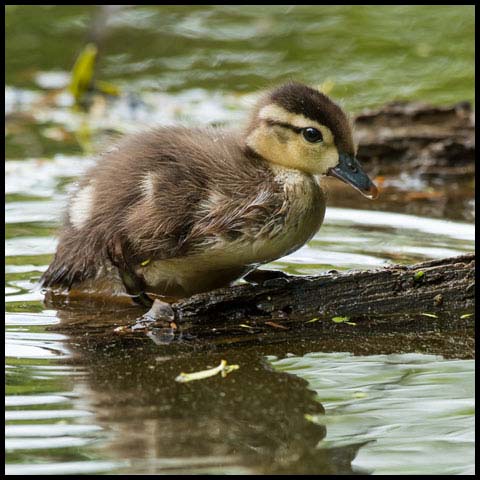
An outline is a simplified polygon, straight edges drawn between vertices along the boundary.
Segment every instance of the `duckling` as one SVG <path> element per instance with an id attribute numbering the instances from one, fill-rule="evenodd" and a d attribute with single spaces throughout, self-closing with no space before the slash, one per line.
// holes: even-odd
<path id="1" fill-rule="evenodd" d="M 321 227 L 325 211 L 325 194 L 320 184 L 320 176 L 327 175 L 337 177 L 371 198 L 377 197 L 377 189 L 356 159 L 351 125 L 345 112 L 326 95 L 302 83 L 289 82 L 268 92 L 258 101 L 245 128 L 235 131 L 212 128 L 161 127 L 127 137 L 102 156 L 95 166 L 84 175 L 70 201 L 54 259 L 41 278 L 42 287 L 50 289 L 78 290 L 113 295 L 128 294 L 135 302 L 152 307 L 139 321 L 140 325 L 159 320 L 173 321 L 173 311 L 163 297 L 179 298 L 229 285 L 242 278 L 253 278 L 257 267 L 289 254 L 308 242 Z"/>

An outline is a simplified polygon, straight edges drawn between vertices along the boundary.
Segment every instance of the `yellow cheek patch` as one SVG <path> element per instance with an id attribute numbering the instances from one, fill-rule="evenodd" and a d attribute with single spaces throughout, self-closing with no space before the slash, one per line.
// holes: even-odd
<path id="1" fill-rule="evenodd" d="M 312 174 L 325 174 L 331 168 L 337 165 L 339 157 L 334 141 L 333 134 L 329 128 L 302 115 L 288 112 L 277 105 L 271 104 L 262 108 L 259 113 L 259 118 L 263 121 L 247 137 L 246 142 L 252 149 L 265 158 L 269 162 Z M 278 126 L 274 123 L 289 125 L 297 129 L 311 127 L 316 128 L 322 132 L 323 142 L 314 143 L 308 142 L 303 136 L 301 132 L 295 132 L 287 127 Z"/>

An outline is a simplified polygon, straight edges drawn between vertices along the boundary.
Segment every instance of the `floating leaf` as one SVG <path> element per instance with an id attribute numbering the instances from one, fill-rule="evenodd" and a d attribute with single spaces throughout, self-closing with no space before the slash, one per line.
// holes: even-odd
<path id="1" fill-rule="evenodd" d="M 201 371 L 189 373 L 180 373 L 174 380 L 181 383 L 185 383 L 196 380 L 200 380 L 214 376 L 220 373 L 223 378 L 228 374 L 235 370 L 239 369 L 239 365 L 227 365 L 226 360 L 221 360 L 220 364 L 216 367 L 209 369 Z"/>
<path id="2" fill-rule="evenodd" d="M 353 395 L 354 398 L 365 398 L 367 397 L 367 393 L 363 392 L 354 392 Z"/>

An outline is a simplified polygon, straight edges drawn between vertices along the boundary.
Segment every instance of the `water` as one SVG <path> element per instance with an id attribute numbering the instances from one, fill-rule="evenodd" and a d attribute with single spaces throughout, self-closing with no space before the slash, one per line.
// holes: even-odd
<path id="1" fill-rule="evenodd" d="M 67 73 L 88 31 L 94 7 L 74 6 L 39 7 L 7 6 L 6 137 L 6 474 L 193 473 L 461 474 L 473 472 L 474 437 L 473 360 L 458 347 L 454 354 L 444 345 L 463 345 L 472 330 L 424 333 L 406 354 L 396 337 L 380 336 L 362 345 L 322 338 L 288 338 L 276 344 L 233 341 L 229 344 L 157 346 L 146 338 L 128 339 L 99 333 L 98 325 L 133 312 L 84 304 L 56 309 L 45 306 L 36 282 L 50 261 L 56 245 L 55 234 L 67 196 L 78 176 L 94 161 L 94 152 L 115 133 L 132 131 L 154 123 L 202 123 L 235 125 L 254 100 L 257 89 L 291 76 L 315 83 L 331 80 L 334 94 L 352 111 L 396 98 L 416 98 L 439 104 L 473 99 L 473 7 L 275 7 L 146 7 L 119 9 L 108 23 L 110 33 L 102 39 L 101 77 L 122 86 L 123 96 L 111 104 L 98 100 L 88 115 L 71 109 L 71 98 L 55 88 L 64 86 Z M 322 229 L 308 245 L 271 265 L 294 274 L 314 274 L 327 269 L 375 268 L 392 263 L 404 264 L 470 252 L 474 250 L 473 185 L 466 184 L 446 211 L 434 198 L 426 205 L 404 200 L 400 191 L 417 188 L 413 178 L 398 187 L 399 200 L 386 205 L 359 199 L 341 207 L 331 202 Z M 173 380 L 179 374 L 214 367 L 223 358 L 241 368 L 229 375 L 181 385 Z M 65 322 L 80 326 L 67 332 L 55 332 L 55 326 Z M 448 184 L 426 186 L 448 192 Z"/>
<path id="2" fill-rule="evenodd" d="M 134 91 L 164 89 L 177 92 L 193 89 L 250 92 L 271 83 L 294 77 L 318 84 L 328 79 L 335 83 L 335 94 L 347 102 L 349 108 L 363 108 L 397 98 L 431 100 L 441 103 L 473 99 L 474 85 L 474 6 L 365 6 L 358 8 L 340 7 L 284 6 L 272 7 L 256 6 L 184 6 L 124 8 L 112 13 L 106 24 L 109 33 L 102 38 L 102 48 L 105 52 L 101 65 L 102 78 L 116 81 Z M 73 6 L 42 7 L 33 14 L 29 6 L 8 6 L 6 21 L 7 48 L 6 69 L 6 84 L 30 88 L 46 81 L 38 72 L 61 72 L 70 70 L 72 61 L 84 39 L 96 29 L 91 26 L 91 14 L 95 15 L 97 24 L 102 24 L 102 14 L 93 7 Z M 47 79 L 48 84 L 62 82 L 58 75 Z"/>
<path id="3" fill-rule="evenodd" d="M 352 463 L 354 471 L 378 474 L 411 475 L 420 474 L 472 474 L 472 467 L 465 462 L 474 458 L 474 385 L 471 381 L 474 371 L 474 362 L 466 360 L 454 360 L 446 361 L 440 357 L 418 354 L 390 355 L 375 355 L 355 358 L 345 353 L 314 353 L 299 357 L 291 357 L 280 360 L 273 359 L 273 365 L 277 370 L 296 374 L 307 381 L 325 408 L 325 415 L 308 415 L 309 420 L 320 425 L 326 425 L 327 434 L 320 444 L 321 448 L 332 449 L 349 445 L 362 445 Z"/>

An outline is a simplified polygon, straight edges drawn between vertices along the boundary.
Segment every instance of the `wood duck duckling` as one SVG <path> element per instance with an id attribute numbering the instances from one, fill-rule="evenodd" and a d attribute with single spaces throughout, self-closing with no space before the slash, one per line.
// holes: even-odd
<path id="1" fill-rule="evenodd" d="M 152 307 L 140 320 L 139 326 L 157 320 L 173 320 L 173 309 L 158 297 L 153 302 L 149 295 L 178 298 L 228 285 L 241 278 L 254 279 L 257 267 L 293 252 L 310 240 L 322 225 L 325 209 L 325 197 L 317 177 L 324 175 L 336 176 L 370 198 L 377 197 L 377 189 L 363 170 L 356 157 L 351 125 L 344 111 L 327 96 L 301 83 L 290 82 L 272 90 L 259 100 L 245 129 L 236 132 L 210 128 L 162 127 L 128 137 L 103 156 L 81 180 L 70 201 L 54 259 L 41 279 L 42 286 L 51 289 L 76 290 L 116 295 L 127 293 L 137 302 Z"/>

